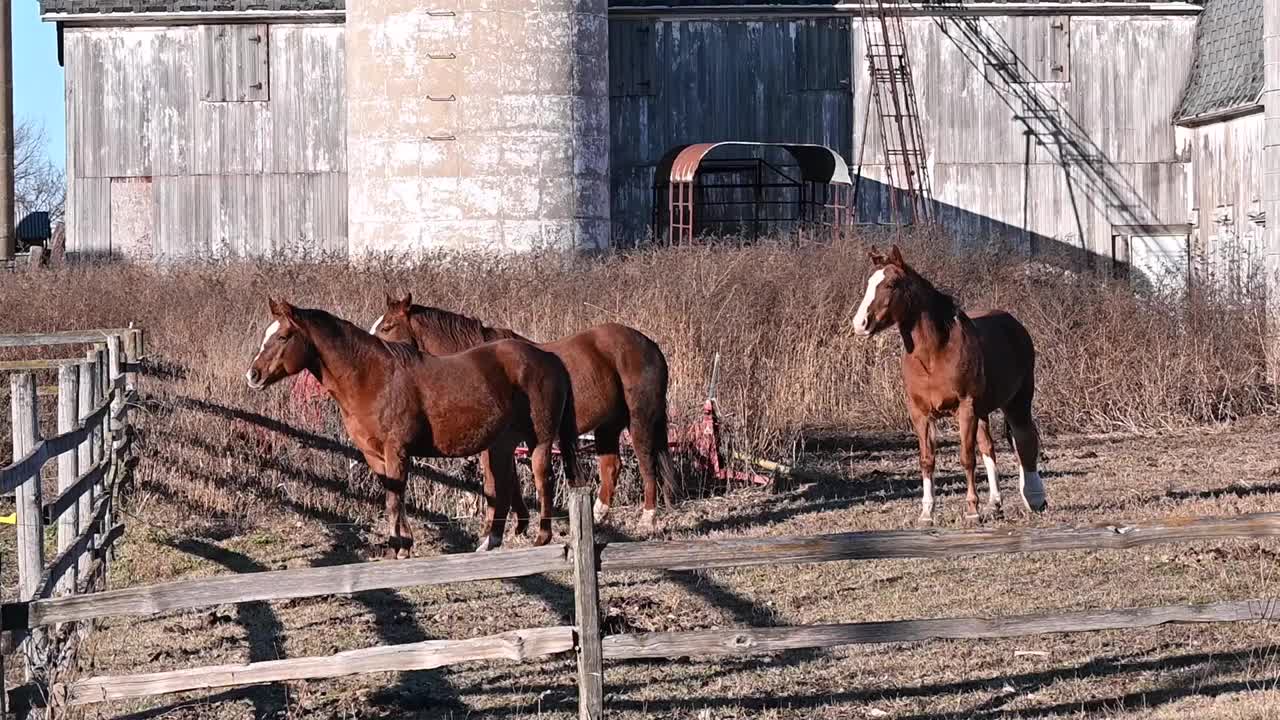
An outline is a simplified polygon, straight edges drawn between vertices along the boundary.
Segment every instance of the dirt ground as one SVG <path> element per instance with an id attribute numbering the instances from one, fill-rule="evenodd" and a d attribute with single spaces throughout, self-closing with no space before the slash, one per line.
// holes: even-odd
<path id="1" fill-rule="evenodd" d="M 866 646 L 723 661 L 626 662 L 606 664 L 606 704 L 611 718 L 769 719 L 924 718 L 1280 718 L 1280 654 L 1275 623 L 1235 623 L 980 641 L 948 641 Z M 607 632 L 627 632 L 1025 613 L 1280 596 L 1280 541 L 1216 542 L 1121 551 L 993 556 L 941 561 L 871 561 L 716 571 L 608 574 L 602 590 Z M 238 606 L 105 621 L 82 656 L 82 675 L 120 674 L 321 654 L 375 645 L 483 635 L 515 629 L 572 623 L 573 597 L 567 575 Z M 1280 428 L 1259 422 L 1206 430 L 1144 436 L 1046 437 L 1044 468 L 1052 505 L 1046 517 L 1028 518 L 1016 500 L 1015 466 L 1007 451 L 1000 459 L 1009 525 L 1083 524 L 1280 510 Z M 577 712 L 572 655 L 539 662 L 471 664 L 438 671 L 370 675 L 89 706 L 85 718 L 244 718 L 574 718 Z M 664 516 L 663 533 L 671 538 L 806 534 L 913 527 L 920 507 L 914 441 L 904 436 L 825 440 L 810 448 L 807 465 L 829 477 L 782 493 L 748 488 L 720 497 L 684 503 Z M 252 526 L 195 523 L 176 531 L 156 501 L 129 510 L 129 531 L 110 582 L 116 587 L 186 577 L 358 561 L 371 537 L 368 525 L 322 525 L 308 517 L 283 514 Z M 964 486 L 953 444 L 940 453 L 940 526 L 962 528 Z M 478 523 L 437 526 L 416 524 L 419 554 L 470 551 Z M 637 534 L 638 508 L 623 507 L 603 532 L 605 539 L 624 539 Z M 507 548 L 527 546 L 531 540 L 508 538 Z"/>

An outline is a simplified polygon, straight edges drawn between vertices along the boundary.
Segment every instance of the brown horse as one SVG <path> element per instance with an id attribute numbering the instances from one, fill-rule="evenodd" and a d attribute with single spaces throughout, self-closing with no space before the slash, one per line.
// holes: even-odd
<path id="1" fill-rule="evenodd" d="M 532 449 L 532 467 L 540 503 L 539 546 L 551 539 L 551 489 L 547 484 L 553 441 L 560 440 L 568 482 L 576 484 L 573 449 L 577 440 L 570 381 L 563 365 L 555 356 L 522 341 L 502 341 L 443 357 L 424 355 L 411 346 L 379 340 L 353 324 L 320 310 L 297 308 L 285 302 L 269 301 L 273 320 L 245 377 L 251 389 L 262 389 L 302 371 L 309 371 L 337 403 L 347 432 L 385 488 L 389 533 L 387 554 L 407 558 L 414 540 L 402 507 L 410 457 L 469 457 L 492 447 L 509 447 L 526 441 Z M 485 485 L 487 501 L 486 536 L 478 550 L 487 550 L 500 544 L 508 509 L 509 491 Z"/>
<path id="2" fill-rule="evenodd" d="M 869 252 L 874 268 L 854 320 L 855 333 L 868 337 L 896 324 L 904 344 L 902 367 L 908 409 L 918 438 L 923 487 L 921 523 L 933 523 L 934 420 L 944 415 L 955 415 L 959 427 L 961 463 L 967 480 L 967 514 L 970 519 L 978 518 L 978 498 L 975 482 L 975 443 L 982 454 L 989 485 L 988 511 L 997 516 L 1002 508 L 988 418 L 991 412 L 1002 409 L 1020 467 L 1020 491 L 1028 509 L 1040 513 L 1048 506 L 1045 490 L 1038 472 L 1039 436 L 1032 414 L 1035 356 L 1033 342 L 1025 327 L 1006 311 L 993 311 L 969 316 L 958 308 L 954 299 L 938 290 L 904 261 L 896 244 L 886 259 L 873 248 Z"/>
<path id="3" fill-rule="evenodd" d="M 596 521 L 602 521 L 609 513 L 620 468 L 619 447 L 622 430 L 629 428 L 644 486 L 643 524 L 651 530 L 655 523 L 658 475 L 662 474 L 665 488 L 669 490 L 673 469 L 668 451 L 667 402 L 668 367 L 663 353 L 654 341 L 633 328 L 608 322 L 556 341 L 537 346 L 560 357 L 571 378 L 578 432 L 594 431 L 601 479 L 601 491 L 595 507 Z M 386 310 L 369 331 L 386 341 L 413 342 L 419 350 L 433 354 L 453 353 L 500 338 L 526 339 L 509 329 L 488 327 L 473 318 L 431 307 L 413 305 L 411 293 L 399 301 L 388 297 Z M 512 478 L 514 511 L 527 514 L 516 482 L 513 452 L 496 449 L 482 460 L 487 479 L 493 473 Z"/>

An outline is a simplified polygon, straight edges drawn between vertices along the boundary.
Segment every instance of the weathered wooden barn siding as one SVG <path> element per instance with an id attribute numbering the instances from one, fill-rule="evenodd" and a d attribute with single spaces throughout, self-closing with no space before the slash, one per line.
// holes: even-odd
<path id="1" fill-rule="evenodd" d="M 253 25 L 66 29 L 64 42 L 68 119 L 68 245 L 71 251 L 156 256 L 262 254 L 287 247 L 346 252 L 346 178 L 343 29 L 337 24 Z"/>
<path id="2" fill-rule="evenodd" d="M 1260 213 L 1262 209 L 1263 147 L 1264 113 L 1258 113 L 1183 130 L 1189 139 L 1190 160 L 1194 169 L 1191 202 L 1198 223 L 1195 229 L 1200 250 L 1209 257 L 1224 264 L 1222 271 L 1248 271 L 1254 262 L 1261 264 L 1266 250 Z"/>
<path id="3" fill-rule="evenodd" d="M 1170 119 L 1185 80 L 1193 39 L 1195 17 L 1059 16 L 915 18 L 905 21 L 934 192 L 948 223 L 980 239 L 993 235 L 1036 242 L 1041 249 L 1061 245 L 1111 257 L 1113 235 L 1130 225 L 1181 225 L 1188 221 L 1188 158 L 1181 152 Z M 856 20 L 853 27 L 854 82 L 857 98 L 853 134 L 858 146 L 867 127 L 864 176 L 878 181 L 884 179 L 877 118 L 872 110 L 869 124 L 863 99 L 868 85 L 863 32 Z M 883 198 L 862 197 L 863 219 L 888 219 Z M 1019 79 L 1011 83 L 994 65 L 1012 61 Z"/>
<path id="4" fill-rule="evenodd" d="M 762 20 L 686 20 L 614 19 L 610 21 L 610 98 L 612 215 L 615 239 L 632 240 L 647 233 L 651 221 L 654 168 L 664 153 L 676 144 L 733 140 L 826 144 L 849 158 L 851 146 L 852 95 L 849 83 L 849 20 L 842 18 Z"/>

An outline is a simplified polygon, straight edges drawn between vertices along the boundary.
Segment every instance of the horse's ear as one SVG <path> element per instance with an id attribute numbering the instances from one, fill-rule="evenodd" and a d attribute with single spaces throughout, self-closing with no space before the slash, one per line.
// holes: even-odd
<path id="1" fill-rule="evenodd" d="M 905 267 L 906 263 L 902 256 L 901 252 L 898 246 L 895 243 L 891 248 L 889 260 L 894 264 L 900 267 Z"/>
<path id="2" fill-rule="evenodd" d="M 407 291 L 401 303 L 407 312 L 412 306 L 412 295 L 411 291 Z"/>
<path id="3" fill-rule="evenodd" d="M 273 316 L 279 319 L 293 321 L 295 308 L 289 302 L 281 300 L 279 301 L 269 297 L 269 305 Z"/>

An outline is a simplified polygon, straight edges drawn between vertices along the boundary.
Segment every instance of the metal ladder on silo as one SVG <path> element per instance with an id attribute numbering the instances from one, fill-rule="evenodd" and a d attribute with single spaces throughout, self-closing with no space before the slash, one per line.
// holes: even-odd
<path id="1" fill-rule="evenodd" d="M 886 7 L 884 0 L 864 0 L 860 7 L 871 86 L 871 98 L 875 105 L 885 165 L 891 212 L 894 224 L 900 224 L 898 207 L 899 193 L 895 188 L 902 189 L 913 220 L 919 222 L 932 222 L 935 214 L 925 146 L 900 10 L 896 7 Z M 864 126 L 863 144 L 867 138 Z"/>

